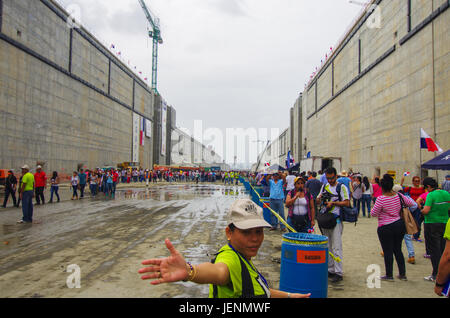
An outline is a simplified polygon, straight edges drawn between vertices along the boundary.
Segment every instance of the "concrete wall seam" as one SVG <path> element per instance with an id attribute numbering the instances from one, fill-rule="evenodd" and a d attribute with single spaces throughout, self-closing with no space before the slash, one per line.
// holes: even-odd
<path id="1" fill-rule="evenodd" d="M 324 66 L 319 72 L 311 83 L 308 89 L 319 79 L 323 72 L 325 72 L 327 68 L 327 64 L 334 62 L 334 61 L 339 54 L 346 46 L 351 40 L 353 37 L 359 30 L 364 24 L 370 16 L 374 11 L 376 9 L 372 8 L 373 9 L 366 12 L 366 13 L 349 34 L 341 45 L 333 52 L 332 56 Z M 374 6 L 376 6 L 380 5 L 383 0 L 378 0 L 374 1 Z"/>
<path id="2" fill-rule="evenodd" d="M 403 45 L 410 39 L 422 30 L 429 24 L 432 22 L 439 16 L 449 8 L 450 4 L 450 0 L 448 0 L 438 8 L 430 14 L 427 18 L 417 25 L 414 29 L 410 30 L 411 26 L 411 20 L 409 15 L 408 25 L 409 31 L 407 35 L 403 37 L 400 41 L 400 45 Z"/>
<path id="3" fill-rule="evenodd" d="M 119 104 L 129 110 L 133 111 L 148 120 L 152 121 L 154 120 L 138 111 L 134 111 L 132 107 L 112 96 L 81 78 L 69 72 L 65 69 L 56 64 L 50 60 L 44 57 L 37 53 L 20 43 L 15 40 L 10 38 L 2 33 L 0 33 L 0 39 L 1 39 L 17 48 L 34 57 L 44 63 L 54 68 L 64 74 L 79 82 L 88 87 Z"/>
<path id="4" fill-rule="evenodd" d="M 135 79 L 143 88 L 147 90 L 148 93 L 153 93 L 142 80 L 131 72 L 130 72 L 124 66 L 121 61 L 117 61 L 117 58 L 114 56 L 101 45 L 100 45 L 95 41 L 93 41 L 91 37 L 83 30 L 79 28 L 75 28 L 78 34 L 80 35 L 92 45 L 99 51 L 107 58 L 111 60 L 116 66 L 129 76 Z M 64 13 L 57 9 L 57 5 L 52 2 L 48 0 L 39 0 L 66 23 L 68 18 Z"/>
<path id="5" fill-rule="evenodd" d="M 2 32 L 2 28 L 3 14 L 3 0 L 0 0 L 0 32 Z"/>
<path id="6" fill-rule="evenodd" d="M 368 66 L 367 68 L 354 78 L 348 83 L 340 90 L 334 95 L 324 104 L 319 107 L 316 111 L 308 116 L 307 121 L 323 109 L 336 98 L 340 95 L 346 90 L 354 84 L 365 75 L 368 73 L 375 67 L 382 62 L 396 50 L 396 46 L 395 45 L 392 47 L 375 61 L 375 62 Z"/>

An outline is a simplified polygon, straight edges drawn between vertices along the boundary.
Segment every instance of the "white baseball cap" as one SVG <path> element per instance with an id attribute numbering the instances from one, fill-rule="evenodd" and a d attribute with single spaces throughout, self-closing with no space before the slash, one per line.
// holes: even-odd
<path id="1" fill-rule="evenodd" d="M 25 165 L 20 168 L 23 169 L 30 170 L 30 167 L 29 166 L 25 164 Z"/>
<path id="2" fill-rule="evenodd" d="M 263 215 L 263 209 L 259 206 L 249 199 L 241 199 L 234 202 L 231 206 L 228 213 L 228 224 L 233 224 L 239 229 L 244 230 L 262 227 L 269 228 L 273 227 L 269 223 L 264 220 Z"/>

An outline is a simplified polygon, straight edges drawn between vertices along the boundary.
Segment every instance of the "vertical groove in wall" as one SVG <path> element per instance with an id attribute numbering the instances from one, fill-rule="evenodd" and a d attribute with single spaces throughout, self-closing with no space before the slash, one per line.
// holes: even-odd
<path id="1" fill-rule="evenodd" d="M 409 33 L 411 30 L 411 0 L 407 0 L 407 32 Z"/>
<path id="2" fill-rule="evenodd" d="M 358 42 L 358 74 L 361 74 L 361 39 L 359 39 Z"/>
<path id="3" fill-rule="evenodd" d="M 2 23 L 3 7 L 3 0 L 0 0 L 0 34 L 2 31 Z"/>
<path id="4" fill-rule="evenodd" d="M 132 97 L 132 109 L 135 110 L 135 87 L 136 81 L 133 79 Z"/>
<path id="5" fill-rule="evenodd" d="M 317 87 L 317 82 L 316 80 L 315 87 L 315 112 L 317 113 L 318 106 L 318 102 L 317 93 L 318 92 Z"/>
<path id="6" fill-rule="evenodd" d="M 332 98 L 335 94 L 334 89 L 334 59 L 332 62 L 332 79 L 331 77 L 332 83 Z"/>
<path id="7" fill-rule="evenodd" d="M 72 60 L 73 54 L 72 56 L 73 42 L 73 28 L 71 28 L 70 30 L 69 37 L 70 35 L 69 42 L 69 64 L 68 69 L 69 73 L 72 73 Z"/>
<path id="8" fill-rule="evenodd" d="M 110 97 L 111 93 L 111 59 L 108 58 L 108 65 L 109 63 L 108 68 L 108 94 Z"/>

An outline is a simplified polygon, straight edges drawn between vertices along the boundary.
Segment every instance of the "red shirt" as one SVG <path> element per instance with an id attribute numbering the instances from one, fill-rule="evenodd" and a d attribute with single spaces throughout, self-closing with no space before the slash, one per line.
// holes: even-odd
<path id="1" fill-rule="evenodd" d="M 46 182 L 47 178 L 45 172 L 41 171 L 40 173 L 36 172 L 34 175 L 35 181 L 35 187 L 44 187 L 46 186 Z"/>
<path id="2" fill-rule="evenodd" d="M 425 193 L 425 191 L 423 187 L 406 187 L 405 186 L 404 191 L 409 193 L 410 197 L 415 201 L 419 198 L 421 194 Z"/>
<path id="3" fill-rule="evenodd" d="M 113 182 L 117 182 L 118 180 L 119 174 L 117 172 L 113 172 Z"/>
<path id="4" fill-rule="evenodd" d="M 374 183 L 373 185 L 372 183 L 373 189 L 373 197 L 376 198 L 377 198 L 382 195 L 382 190 L 381 186 L 377 185 L 379 184 Z"/>

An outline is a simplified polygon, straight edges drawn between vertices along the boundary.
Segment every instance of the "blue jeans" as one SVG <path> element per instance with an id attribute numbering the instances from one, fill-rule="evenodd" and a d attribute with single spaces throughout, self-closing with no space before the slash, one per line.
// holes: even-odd
<path id="1" fill-rule="evenodd" d="M 359 215 L 361 207 L 361 199 L 357 199 L 353 198 L 353 207 L 356 207 L 358 212 L 358 216 Z"/>
<path id="2" fill-rule="evenodd" d="M 33 195 L 33 191 L 24 191 L 22 195 L 22 208 L 23 216 L 22 220 L 25 222 L 32 222 L 33 214 L 33 205 L 32 201 Z"/>
<path id="3" fill-rule="evenodd" d="M 270 205 L 271 209 L 275 211 L 277 213 L 284 219 L 285 219 L 284 212 L 284 204 L 283 199 L 270 199 Z M 271 224 L 273 228 L 276 228 L 278 225 L 280 223 L 280 229 L 284 230 L 285 226 L 283 223 L 279 222 L 278 218 L 272 214 L 271 215 Z"/>
<path id="4" fill-rule="evenodd" d="M 408 258 L 415 257 L 415 252 L 414 247 L 412 241 L 412 235 L 406 234 L 405 233 L 404 239 L 406 247 L 408 252 Z"/>
<path id="5" fill-rule="evenodd" d="M 57 185 L 52 185 L 50 189 L 51 196 L 50 197 L 50 202 L 53 202 L 53 195 L 55 194 L 59 203 L 60 199 L 58 192 L 59 188 L 59 186 Z"/>
<path id="6" fill-rule="evenodd" d="M 370 218 L 371 206 L 372 198 L 370 194 L 363 194 L 362 197 L 361 201 L 362 205 L 362 213 L 364 217 L 365 215 L 366 208 L 367 206 L 368 215 Z"/>
<path id="7" fill-rule="evenodd" d="M 112 195 L 113 193 L 113 183 L 106 183 L 106 193 L 107 195 L 110 194 Z"/>
<path id="8" fill-rule="evenodd" d="M 98 185 L 96 184 L 90 184 L 90 191 L 92 196 L 96 196 L 98 192 Z"/>

